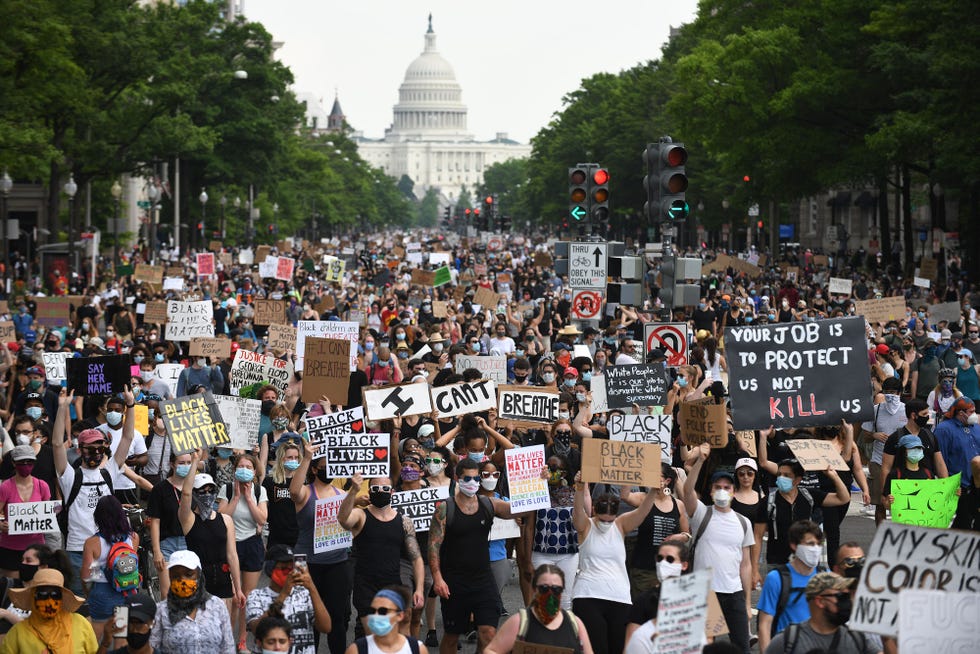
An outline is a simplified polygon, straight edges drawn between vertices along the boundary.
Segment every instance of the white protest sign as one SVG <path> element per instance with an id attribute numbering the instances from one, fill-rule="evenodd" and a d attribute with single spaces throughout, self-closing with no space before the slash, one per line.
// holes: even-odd
<path id="1" fill-rule="evenodd" d="M 483 379 L 489 379 L 498 384 L 507 384 L 507 361 L 505 357 L 495 356 L 481 356 L 457 355 L 455 361 L 455 372 L 460 375 L 464 370 L 472 368 L 479 370 Z"/>
<path id="2" fill-rule="evenodd" d="M 666 579 L 662 583 L 657 615 L 657 637 L 653 645 L 653 651 L 659 654 L 691 654 L 701 652 L 708 612 L 708 592 L 712 574 L 710 569 L 695 571 L 689 574 Z"/>
<path id="3" fill-rule="evenodd" d="M 360 328 L 357 322 L 333 321 L 308 321 L 300 320 L 297 324 L 296 347 L 296 363 L 295 369 L 302 372 L 305 347 L 305 338 L 310 337 L 320 337 L 338 339 L 345 339 L 351 341 L 351 354 L 350 371 L 357 371 L 357 348 L 360 332 Z"/>
<path id="4" fill-rule="evenodd" d="M 849 628 L 894 637 L 898 632 L 898 616 L 899 594 L 907 589 L 947 589 L 951 592 L 964 588 L 972 589 L 975 593 L 980 587 L 980 573 L 978 567 L 980 552 L 980 532 L 930 528 L 888 522 L 884 522 L 878 528 L 867 554 L 867 560 L 858 583 Z"/>
<path id="5" fill-rule="evenodd" d="M 513 513 L 536 510 L 542 508 L 547 509 L 552 507 L 546 479 L 541 477 L 541 473 L 546 465 L 545 453 L 543 444 L 529 447 L 513 448 L 505 451 L 508 486 L 510 490 L 509 501 Z"/>
<path id="6" fill-rule="evenodd" d="M 392 507 L 400 510 L 402 514 L 412 519 L 416 533 L 429 531 L 431 519 L 435 512 L 436 504 L 440 501 L 445 501 L 449 496 L 449 485 L 396 492 L 392 494 L 391 503 Z"/>
<path id="7" fill-rule="evenodd" d="M 325 459 L 327 470 L 327 476 L 334 478 L 348 478 L 359 472 L 365 479 L 389 476 L 389 453 L 390 435 L 375 433 L 353 433 L 349 434 L 327 434 L 323 436 Z"/>
<path id="8" fill-rule="evenodd" d="M 15 535 L 44 533 L 56 531 L 58 527 L 56 519 L 57 512 L 61 505 L 61 501 L 40 501 L 34 502 L 7 503 L 8 535 Z"/>
<path id="9" fill-rule="evenodd" d="M 155 374 L 167 384 L 170 390 L 172 396 L 176 397 L 178 380 L 181 372 L 185 367 L 179 363 L 163 363 L 156 365 Z"/>
<path id="10" fill-rule="evenodd" d="M 254 252 L 250 249 L 244 249 L 239 252 L 239 264 L 246 265 L 252 265 L 254 262 Z"/>
<path id="11" fill-rule="evenodd" d="M 266 259 L 259 263 L 259 274 L 263 279 L 268 278 L 274 278 L 276 274 L 278 266 L 278 257 L 274 256 L 267 256 Z"/>
<path id="12" fill-rule="evenodd" d="M 365 432 L 363 407 L 358 406 L 344 411 L 316 416 L 307 415 L 304 419 L 310 438 L 310 443 L 315 449 L 314 458 L 323 458 L 326 454 L 326 434 L 356 434 Z"/>
<path id="13" fill-rule="evenodd" d="M 589 349 L 588 345 L 580 344 L 575 344 L 573 347 L 573 358 L 583 357 L 592 360 L 592 354 Z"/>
<path id="14" fill-rule="evenodd" d="M 66 360 L 69 355 L 67 352 L 43 352 L 42 354 L 46 377 L 48 382 L 57 384 L 66 379 Z"/>
<path id="15" fill-rule="evenodd" d="M 491 530 L 488 537 L 488 541 L 501 540 L 521 537 L 520 528 L 516 521 L 512 519 L 503 519 L 496 516 L 492 523 Z"/>
<path id="16" fill-rule="evenodd" d="M 931 287 L 931 280 L 925 278 L 919 277 L 914 277 L 913 285 L 915 286 L 927 289 Z"/>
<path id="17" fill-rule="evenodd" d="M 171 300 L 167 304 L 167 310 L 166 339 L 170 341 L 189 341 L 195 337 L 214 337 L 213 312 L 213 306 L 210 301 L 188 302 L 183 302 Z"/>
<path id="18" fill-rule="evenodd" d="M 315 509 L 315 520 L 313 540 L 313 549 L 315 554 L 341 549 L 346 549 L 352 545 L 352 533 L 340 526 L 337 518 L 340 505 L 347 493 L 321 499 L 316 500 Z"/>
<path id="19" fill-rule="evenodd" d="M 852 290 L 852 280 L 840 278 L 835 278 L 831 277 L 829 281 L 828 289 L 830 294 L 850 295 Z"/>
<path id="20" fill-rule="evenodd" d="M 261 354 L 241 349 L 236 352 L 229 374 L 229 382 L 231 393 L 237 395 L 245 387 L 257 383 L 265 382 L 274 386 L 279 392 L 281 397 L 285 396 L 289 380 L 293 374 L 293 365 L 287 361 L 278 358 L 271 354 Z"/>
<path id="21" fill-rule="evenodd" d="M 228 396 L 215 394 L 214 396 L 223 419 L 227 426 L 227 430 L 231 438 L 231 447 L 235 449 L 251 450 L 258 443 L 261 414 L 261 401 L 257 399 L 248 399 L 236 396 Z"/>
<path id="22" fill-rule="evenodd" d="M 431 252 L 429 255 L 429 263 L 434 266 L 443 265 L 450 265 L 450 253 L 444 252 Z"/>
<path id="23" fill-rule="evenodd" d="M 657 443 L 661 445 L 663 452 L 663 460 L 670 463 L 671 435 L 673 423 L 673 417 L 668 414 L 655 415 L 645 414 L 637 415 L 617 413 L 609 413 L 606 425 L 610 440 L 630 442 Z"/>
<path id="24" fill-rule="evenodd" d="M 591 408 L 593 414 L 608 412 L 608 403 L 606 394 L 605 377 L 602 375 L 594 375 L 591 380 L 590 387 L 592 398 Z"/>
<path id="25" fill-rule="evenodd" d="M 376 420 L 390 419 L 399 416 L 403 417 L 428 413 L 432 412 L 432 406 L 428 383 L 408 383 L 374 389 L 366 387 L 362 390 L 363 398 L 363 405 L 369 419 Z"/>
<path id="26" fill-rule="evenodd" d="M 898 652 L 930 652 L 935 654 L 976 652 L 980 644 L 980 592 L 948 592 L 932 590 L 904 589 L 899 594 L 899 609 Z"/>
<path id="27" fill-rule="evenodd" d="M 182 291 L 184 287 L 184 281 L 182 277 L 168 277 L 163 280 L 163 290 L 165 291 L 169 290 Z"/>
<path id="28" fill-rule="evenodd" d="M 432 403 L 442 417 L 449 417 L 485 411 L 496 407 L 496 384 L 491 380 L 480 380 L 482 381 L 466 382 L 436 387 L 432 387 Z"/>

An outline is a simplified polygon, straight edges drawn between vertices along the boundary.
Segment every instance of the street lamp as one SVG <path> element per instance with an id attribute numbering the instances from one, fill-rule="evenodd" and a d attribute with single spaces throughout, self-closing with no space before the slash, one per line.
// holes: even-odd
<path id="1" fill-rule="evenodd" d="M 75 236 L 75 223 L 73 207 L 74 200 L 78 187 L 73 177 L 73 173 L 70 173 L 69 180 L 64 184 L 63 189 L 69 200 L 69 222 L 68 245 L 68 250 L 74 254 L 74 268 L 77 273 L 79 266 L 79 260 L 78 253 L 74 246 Z"/>
<path id="2" fill-rule="evenodd" d="M 236 221 L 240 227 L 241 221 L 240 211 L 242 203 L 240 197 L 237 195 L 233 201 L 233 205 L 235 209 L 236 213 Z"/>
<path id="3" fill-rule="evenodd" d="M 225 212 L 226 206 L 228 201 L 226 196 L 223 194 L 220 199 L 221 214 L 220 223 L 220 233 L 222 241 L 225 239 Z"/>
<path id="4" fill-rule="evenodd" d="M 208 196 L 203 186 L 202 190 L 198 198 L 201 204 L 202 210 L 200 227 L 199 232 L 201 240 L 200 249 L 204 251 L 204 243 L 206 208 L 206 204 L 208 200 Z"/>
<path id="5" fill-rule="evenodd" d="M 6 205 L 7 197 L 13 186 L 13 182 L 6 169 L 4 169 L 3 175 L 0 179 L 0 236 L 3 240 L 4 292 L 8 291 L 6 281 L 9 274 L 9 241 L 7 231 L 7 210 Z"/>
<path id="6" fill-rule="evenodd" d="M 147 190 L 147 196 L 150 202 L 149 231 L 150 256 L 151 261 L 155 261 L 156 253 L 156 236 L 157 228 L 156 223 L 157 201 L 160 197 L 160 191 L 156 184 L 151 182 Z"/>
<path id="7" fill-rule="evenodd" d="M 115 180 L 110 190 L 115 202 L 115 216 L 112 227 L 113 235 L 113 275 L 115 278 L 116 270 L 119 264 L 119 250 L 118 246 L 119 234 L 119 222 L 120 204 L 122 188 L 117 179 Z"/>

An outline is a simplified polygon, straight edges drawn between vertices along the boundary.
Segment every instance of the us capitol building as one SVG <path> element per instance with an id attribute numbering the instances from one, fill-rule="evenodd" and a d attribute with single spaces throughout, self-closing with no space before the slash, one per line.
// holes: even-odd
<path id="1" fill-rule="evenodd" d="M 528 157 L 532 147 L 512 140 L 502 131 L 491 141 L 477 141 L 467 130 L 467 107 L 462 101 L 462 91 L 451 64 L 438 53 L 430 14 L 424 50 L 408 67 L 399 90 L 399 102 L 394 106 L 393 121 L 382 139 L 370 139 L 357 132 L 351 134 L 363 159 L 397 180 L 406 175 L 413 181 L 415 195 L 421 198 L 429 187 L 441 190 L 445 200 L 455 198 L 462 186 L 472 189 L 483 182 L 483 173 L 487 166 L 514 158 Z M 334 126 L 343 123 L 339 102 L 335 101 L 327 124 Z"/>

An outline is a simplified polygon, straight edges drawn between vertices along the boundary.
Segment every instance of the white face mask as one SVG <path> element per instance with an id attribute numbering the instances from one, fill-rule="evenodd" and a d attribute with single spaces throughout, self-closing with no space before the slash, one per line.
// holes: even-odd
<path id="1" fill-rule="evenodd" d="M 472 481 L 463 481 L 458 483 L 458 487 L 465 496 L 471 497 L 475 495 L 479 489 L 480 485 L 480 482 Z"/>
<path id="2" fill-rule="evenodd" d="M 967 425 L 976 425 L 980 424 L 980 415 L 974 413 L 969 416 L 967 420 Z"/>
<path id="3" fill-rule="evenodd" d="M 726 508 L 730 505 L 731 499 L 731 493 L 725 489 L 719 489 L 714 492 L 712 496 L 715 506 L 722 508 Z"/>
<path id="4" fill-rule="evenodd" d="M 822 546 L 818 545 L 804 545 L 802 544 L 797 546 L 795 553 L 796 558 L 800 560 L 804 565 L 811 568 L 815 567 L 819 564 L 822 552 Z"/>
<path id="5" fill-rule="evenodd" d="M 485 478 L 481 480 L 482 487 L 486 490 L 491 491 L 495 489 L 499 479 L 493 478 Z"/>
<path id="6" fill-rule="evenodd" d="M 657 562 L 657 571 L 659 579 L 662 581 L 668 578 L 681 576 L 682 572 L 682 564 L 678 562 L 672 563 L 665 560 Z"/>
<path id="7" fill-rule="evenodd" d="M 598 519 L 594 521 L 596 527 L 600 533 L 604 533 L 608 532 L 613 525 L 615 521 L 603 521 Z"/>
<path id="8" fill-rule="evenodd" d="M 198 358 L 197 361 L 197 365 L 200 367 L 206 367 L 207 365 L 207 359 L 205 358 Z"/>
<path id="9" fill-rule="evenodd" d="M 430 475 L 436 476 L 442 471 L 443 467 L 442 463 L 431 463 L 427 465 L 427 469 Z"/>

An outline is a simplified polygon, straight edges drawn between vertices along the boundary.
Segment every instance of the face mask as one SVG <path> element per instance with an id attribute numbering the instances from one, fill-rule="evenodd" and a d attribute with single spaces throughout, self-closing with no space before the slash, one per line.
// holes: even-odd
<path id="1" fill-rule="evenodd" d="M 443 347 L 442 343 L 434 343 L 433 345 L 432 343 L 432 348 L 433 352 L 438 353 L 439 353 L 443 351 Z"/>
<path id="2" fill-rule="evenodd" d="M 819 564 L 822 552 L 822 547 L 819 545 L 801 545 L 803 544 L 797 546 L 795 554 L 796 558 L 800 560 L 804 565 L 810 568 L 814 568 Z"/>
<path id="3" fill-rule="evenodd" d="M 140 376 L 144 382 L 149 382 L 153 379 L 154 373 L 150 370 L 141 371 Z"/>
<path id="4" fill-rule="evenodd" d="M 377 508 L 383 508 L 389 505 L 391 501 L 391 492 L 375 491 L 369 491 L 369 500 L 371 504 Z"/>
<path id="5" fill-rule="evenodd" d="M 706 304 L 704 303 L 699 303 L 698 308 L 703 311 L 706 307 Z"/>
<path id="6" fill-rule="evenodd" d="M 142 633 L 137 633 L 132 631 L 128 631 L 126 636 L 127 644 L 131 650 L 138 650 L 146 646 L 149 641 L 151 633 L 150 632 Z"/>
<path id="7" fill-rule="evenodd" d="M 191 464 L 180 464 L 175 467 L 175 473 L 178 478 L 186 478 L 189 473 L 191 468 Z"/>
<path id="8" fill-rule="evenodd" d="M 850 595 L 842 595 L 838 597 L 836 604 L 837 606 L 837 613 L 827 613 L 827 620 L 838 627 L 848 622 L 852 609 L 852 601 Z"/>
<path id="9" fill-rule="evenodd" d="M 975 413 L 970 415 L 967 420 L 967 424 L 973 426 L 980 424 L 980 415 Z"/>
<path id="10" fill-rule="evenodd" d="M 778 490 L 783 493 L 789 493 L 793 486 L 793 479 L 783 476 L 778 476 L 776 479 L 776 485 Z"/>
<path id="11" fill-rule="evenodd" d="M 18 565 L 19 577 L 22 581 L 27 582 L 31 581 L 39 568 L 39 564 L 30 564 L 20 563 Z"/>
<path id="12" fill-rule="evenodd" d="M 37 391 L 41 386 L 42 382 L 39 380 L 31 380 L 28 385 L 31 390 L 33 391 Z"/>
<path id="13" fill-rule="evenodd" d="M 572 379 L 567 379 L 563 380 L 563 385 L 567 388 L 572 388 L 575 386 L 576 380 L 575 378 L 570 378 Z"/>
<path id="14" fill-rule="evenodd" d="M 566 419 L 564 420 L 570 419 L 570 412 L 568 411 L 559 411 L 558 414 L 558 419 Z"/>
<path id="15" fill-rule="evenodd" d="M 480 344 L 481 343 L 477 342 L 471 344 L 470 347 L 472 351 L 476 352 L 480 350 Z"/>
<path id="16" fill-rule="evenodd" d="M 916 415 L 914 419 L 915 424 L 920 428 L 926 427 L 930 418 L 927 416 Z"/>
<path id="17" fill-rule="evenodd" d="M 110 426 L 115 427 L 119 425 L 122 421 L 122 413 L 115 411 L 111 411 L 106 413 L 106 418 L 107 422 Z"/>
<path id="18" fill-rule="evenodd" d="M 472 497 L 476 494 L 480 487 L 480 481 L 463 481 L 458 483 L 458 486 L 463 493 L 468 497 Z"/>
<path id="19" fill-rule="evenodd" d="M 34 463 L 18 463 L 13 467 L 15 467 L 17 474 L 22 477 L 26 477 L 30 476 L 32 472 L 34 467 Z"/>
<path id="20" fill-rule="evenodd" d="M 367 622 L 368 629 L 374 634 L 382 637 L 388 634 L 394 628 L 389 617 L 376 614 L 372 614 L 368 615 Z"/>
<path id="21" fill-rule="evenodd" d="M 403 350 L 400 350 L 397 355 L 399 359 L 408 359 L 408 352 Z"/>
<path id="22" fill-rule="evenodd" d="M 261 407 L 261 414 L 268 416 L 272 409 L 276 404 L 274 400 L 263 400 Z"/>
<path id="23" fill-rule="evenodd" d="M 688 381 L 686 378 L 678 377 L 677 380 L 678 385 L 680 388 L 684 388 L 688 386 Z"/>
<path id="24" fill-rule="evenodd" d="M 519 349 L 515 349 L 515 353 L 514 353 L 516 358 L 520 358 L 524 356 L 526 352 L 522 349 L 517 348 Z"/>
<path id="25" fill-rule="evenodd" d="M 44 599 L 42 600 L 35 600 L 34 605 L 34 613 L 35 613 L 44 619 L 52 619 L 61 611 L 62 605 L 62 599 Z"/>
<path id="26" fill-rule="evenodd" d="M 103 454 L 93 454 L 84 456 L 83 457 L 83 461 L 87 467 L 92 468 L 96 467 L 102 462 Z"/>
<path id="27" fill-rule="evenodd" d="M 254 471 L 250 469 L 246 468 L 237 468 L 235 472 L 235 476 L 238 481 L 245 483 L 251 482 L 254 478 Z"/>
<path id="28" fill-rule="evenodd" d="M 482 462 L 485 456 L 484 452 L 468 452 L 466 457 L 470 460 L 478 463 Z"/>
<path id="29" fill-rule="evenodd" d="M 288 425 L 288 418 L 276 418 L 271 420 L 272 427 L 277 430 L 284 430 Z"/>
<path id="30" fill-rule="evenodd" d="M 861 575 L 863 569 L 863 565 L 853 565 L 844 569 L 842 574 L 845 578 L 854 579 L 859 579 Z"/>
<path id="31" fill-rule="evenodd" d="M 608 521 L 596 520 L 595 525 L 599 532 L 604 534 L 608 532 L 614 523 L 613 521 Z"/>
<path id="32" fill-rule="evenodd" d="M 164 354 L 162 353 L 156 353 L 154 356 L 154 360 L 157 362 L 164 362 L 165 358 Z"/>
<path id="33" fill-rule="evenodd" d="M 682 564 L 678 562 L 672 563 L 665 560 L 657 562 L 657 571 L 659 579 L 662 581 L 668 578 L 681 576 L 682 572 Z"/>
<path id="34" fill-rule="evenodd" d="M 544 383 L 549 384 L 553 383 L 555 380 L 555 374 L 549 372 L 542 375 L 542 379 Z"/>
<path id="35" fill-rule="evenodd" d="M 210 519 L 212 513 L 214 508 L 214 501 L 217 494 L 213 493 L 201 493 L 193 495 L 193 502 L 195 507 L 197 508 L 202 519 L 206 520 Z"/>
<path id="36" fill-rule="evenodd" d="M 406 335 L 403 333 L 397 333 L 396 336 L 396 340 L 400 341 L 404 341 L 406 339 Z"/>
<path id="37" fill-rule="evenodd" d="M 768 313 L 768 319 L 771 321 L 775 321 L 776 316 L 774 313 L 770 313 L 769 315 Z"/>
<path id="38" fill-rule="evenodd" d="M 17 445 L 30 445 L 32 437 L 28 436 L 21 435 L 16 438 Z"/>
<path id="39" fill-rule="evenodd" d="M 443 463 L 431 463 L 427 465 L 427 470 L 429 474 L 434 476 L 439 474 L 443 468 Z"/>
<path id="40" fill-rule="evenodd" d="M 535 594 L 534 601 L 535 614 L 538 619 L 545 624 L 549 624 L 557 615 L 560 609 L 561 601 L 561 593 L 556 593 L 549 589 L 547 592 L 541 593 L 540 591 Z"/>
<path id="41" fill-rule="evenodd" d="M 286 584 L 290 571 L 285 569 L 274 568 L 270 576 L 270 580 L 277 586 L 281 588 Z"/>
<path id="42" fill-rule="evenodd" d="M 377 364 L 382 367 L 386 367 L 389 365 L 390 361 L 386 360 L 378 360 Z"/>
<path id="43" fill-rule="evenodd" d="M 731 501 L 731 494 L 728 490 L 722 489 L 718 489 L 713 494 L 712 498 L 716 507 L 721 508 L 727 508 Z"/>
<path id="44" fill-rule="evenodd" d="M 286 460 L 283 465 L 285 469 L 291 472 L 297 470 L 300 466 L 300 462 L 297 460 Z"/>
<path id="45" fill-rule="evenodd" d="M 576 401 L 580 403 L 584 403 L 586 400 L 586 395 L 583 393 L 577 393 L 575 397 L 576 397 Z"/>
<path id="46" fill-rule="evenodd" d="M 176 579 L 171 581 L 170 588 L 170 592 L 174 594 L 177 597 L 185 599 L 191 597 L 196 593 L 198 585 L 197 580 L 187 579 Z"/>
<path id="47" fill-rule="evenodd" d="M 198 358 L 197 361 L 197 365 L 200 367 L 207 367 L 207 362 L 206 358 Z"/>
<path id="48" fill-rule="evenodd" d="M 924 453 L 923 449 L 918 448 L 914 448 L 907 451 L 906 458 L 909 462 L 913 463 L 917 463 L 924 458 Z M 19 472 L 19 465 L 18 470 Z"/>
<path id="49" fill-rule="evenodd" d="M 372 351 L 374 348 L 374 343 L 375 342 L 371 341 L 365 343 L 364 348 L 367 351 Z"/>
<path id="50" fill-rule="evenodd" d="M 43 413 L 42 408 L 38 407 L 30 407 L 25 410 L 25 412 L 31 419 L 35 421 L 40 419 Z"/>
<path id="51" fill-rule="evenodd" d="M 487 491 L 491 491 L 495 489 L 498 482 L 498 479 L 490 477 L 492 478 L 486 478 L 481 480 L 482 487 Z"/>
<path id="52" fill-rule="evenodd" d="M 321 468 L 316 471 L 315 475 L 318 480 L 326 484 L 330 484 L 333 480 L 333 478 L 328 476 L 326 468 Z"/>
<path id="53" fill-rule="evenodd" d="M 432 436 L 423 438 L 420 442 L 421 445 L 425 450 L 430 451 L 435 447 L 435 440 Z"/>
<path id="54" fill-rule="evenodd" d="M 408 482 L 417 481 L 421 476 L 421 472 L 415 468 L 407 467 L 402 467 L 400 473 L 400 478 L 404 481 L 410 481 Z"/>
<path id="55" fill-rule="evenodd" d="M 581 374 L 583 381 L 587 382 L 591 381 L 592 377 L 592 374 L 590 370 L 589 372 L 585 372 Z"/>

